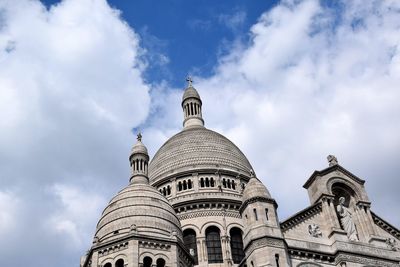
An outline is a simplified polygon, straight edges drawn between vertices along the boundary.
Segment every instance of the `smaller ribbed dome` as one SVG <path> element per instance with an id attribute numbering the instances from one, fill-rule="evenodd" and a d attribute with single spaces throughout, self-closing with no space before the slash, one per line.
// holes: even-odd
<path id="1" fill-rule="evenodd" d="M 171 238 L 175 235 L 178 239 L 182 240 L 181 224 L 168 200 L 158 192 L 155 188 L 148 184 L 131 184 L 122 190 L 113 198 L 105 209 L 98 223 L 95 236 L 98 242 L 102 242 L 122 237 L 133 233 L 153 237 Z"/>
<path id="2" fill-rule="evenodd" d="M 200 100 L 200 96 L 196 89 L 194 87 L 190 86 L 189 86 L 185 91 L 182 98 L 182 102 L 189 98 L 196 98 Z"/>
<path id="3" fill-rule="evenodd" d="M 143 136 L 139 133 L 137 137 L 137 143 L 132 147 L 131 152 L 132 156 L 134 154 L 143 154 L 148 155 L 148 152 L 146 147 L 141 141 L 142 137 Z"/>
<path id="4" fill-rule="evenodd" d="M 147 149 L 141 141 L 139 141 L 132 147 L 131 152 L 131 154 L 135 154 L 139 153 L 143 154 L 148 155 L 148 153 Z"/>
<path id="5" fill-rule="evenodd" d="M 269 192 L 262 182 L 257 179 L 256 177 L 252 177 L 248 183 L 247 184 L 243 192 L 243 202 L 245 202 L 253 198 L 259 198 L 259 197 L 271 199 L 271 196 Z"/>

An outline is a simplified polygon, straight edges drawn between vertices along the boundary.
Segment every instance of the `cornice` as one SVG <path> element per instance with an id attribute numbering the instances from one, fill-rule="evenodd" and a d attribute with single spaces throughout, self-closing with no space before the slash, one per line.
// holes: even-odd
<path id="1" fill-rule="evenodd" d="M 317 214 L 322 211 L 322 204 L 323 203 L 319 202 L 313 205 L 306 208 L 302 210 L 280 223 L 281 228 L 283 232 L 284 232 L 290 229 L 294 226 Z"/>

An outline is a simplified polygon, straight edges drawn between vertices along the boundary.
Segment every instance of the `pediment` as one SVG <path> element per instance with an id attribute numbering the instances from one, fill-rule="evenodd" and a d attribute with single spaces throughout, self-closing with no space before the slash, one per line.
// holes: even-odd
<path id="1" fill-rule="evenodd" d="M 314 182 L 317 177 L 321 177 L 329 174 L 333 172 L 340 173 L 344 175 L 360 185 L 364 185 L 365 182 L 366 181 L 358 177 L 337 163 L 336 165 L 331 166 L 320 171 L 315 170 L 313 173 L 303 186 L 303 188 L 308 189 L 309 186 Z"/>

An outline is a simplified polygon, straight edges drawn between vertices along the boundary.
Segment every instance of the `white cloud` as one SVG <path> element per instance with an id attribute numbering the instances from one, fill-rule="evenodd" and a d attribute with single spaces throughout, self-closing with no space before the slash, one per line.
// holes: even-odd
<path id="1" fill-rule="evenodd" d="M 251 29 L 251 42 L 234 47 L 228 55 L 220 59 L 214 76 L 207 78 L 196 77 L 195 87 L 199 90 L 203 100 L 203 114 L 208 127 L 224 133 L 240 146 L 248 156 L 257 174 L 269 188 L 280 205 L 279 211 L 283 219 L 308 205 L 307 195 L 302 186 L 314 169 L 327 168 L 326 155 L 335 153 L 342 165 L 367 180 L 366 187 L 373 204 L 373 209 L 396 225 L 400 225 L 399 219 L 394 215 L 400 212 L 396 204 L 400 200 L 395 188 L 399 186 L 396 176 L 400 170 L 395 160 L 400 157 L 400 91 L 398 87 L 400 83 L 399 8 L 397 2 L 383 1 L 344 1 L 340 3 L 341 9 L 334 10 L 316 1 L 284 1 L 263 15 Z M 171 112 L 169 120 L 182 120 L 182 115 L 177 116 Z"/>
<path id="2" fill-rule="evenodd" d="M 55 198 L 59 203 L 59 207 L 55 213 L 50 218 L 48 222 L 47 222 L 54 233 L 62 235 L 72 247 L 78 247 L 83 248 L 88 245 L 87 241 L 93 237 L 95 223 L 99 218 L 101 212 L 104 208 L 107 202 L 107 201 L 101 193 L 91 192 L 86 189 L 64 184 L 55 184 L 49 188 L 49 192 L 55 196 Z"/>
<path id="3" fill-rule="evenodd" d="M 103 208 L 104 201 L 130 180 L 128 157 L 130 146 L 135 142 L 130 129 L 141 123 L 148 116 L 150 99 L 149 94 L 150 87 L 142 78 L 145 66 L 145 51 L 139 46 L 139 37 L 120 17 L 119 12 L 111 8 L 105 0 L 64 0 L 48 9 L 36 0 L 1 0 L 0 6 L 0 188 L 16 187 L 20 203 L 24 211 L 14 216 L 11 212 L 14 202 L 10 202 L 10 209 L 3 207 L 13 196 L 0 194 L 0 229 L 10 229 L 17 220 L 18 231 L 13 231 L 13 238 L 7 241 L 7 248 L 0 252 L 0 266 L 6 266 L 18 261 L 21 266 L 70 266 L 77 262 L 79 254 L 89 247 L 99 213 L 99 207 Z M 47 251 L 45 262 L 36 258 L 39 248 Z M 22 250 L 26 252 L 22 259 L 17 252 Z M 35 225 L 36 230 L 32 231 L 31 223 Z M 55 191 L 49 194 L 48 187 Z"/>
<path id="4" fill-rule="evenodd" d="M 20 202 L 18 197 L 15 193 L 8 191 L 0 191 L 0 235 L 4 237 L 6 233 L 14 230 L 17 224 L 17 217 L 19 209 L 19 202 Z"/>

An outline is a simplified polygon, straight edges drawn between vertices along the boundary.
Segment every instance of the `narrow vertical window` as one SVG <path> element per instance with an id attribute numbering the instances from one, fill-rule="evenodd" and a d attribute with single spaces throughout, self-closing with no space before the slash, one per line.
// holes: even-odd
<path id="1" fill-rule="evenodd" d="M 185 246 L 193 257 L 196 265 L 198 264 L 197 247 L 196 238 L 196 234 L 194 230 L 192 229 L 187 229 L 183 231 L 183 239 Z"/>
<path id="2" fill-rule="evenodd" d="M 201 178 L 200 181 L 200 186 L 203 187 L 204 187 L 204 178 Z"/>
<path id="3" fill-rule="evenodd" d="M 269 220 L 268 212 L 268 208 L 265 208 L 265 213 L 267 221 Z"/>
<path id="4" fill-rule="evenodd" d="M 242 236 L 242 233 L 240 229 L 235 227 L 230 230 L 230 242 L 232 257 L 234 263 L 236 264 L 240 263 L 245 256 L 244 251 Z"/>
<path id="5" fill-rule="evenodd" d="M 213 187 L 215 186 L 214 179 L 212 176 L 210 179 L 210 186 Z"/>
<path id="6" fill-rule="evenodd" d="M 205 180 L 206 187 L 209 187 L 210 186 L 209 182 L 209 178 L 207 176 Z"/>
<path id="7" fill-rule="evenodd" d="M 255 220 L 258 220 L 257 210 L 254 208 L 253 211 L 254 212 Z"/>
<path id="8" fill-rule="evenodd" d="M 182 191 L 182 182 L 179 182 L 178 185 L 178 191 Z"/>
<path id="9" fill-rule="evenodd" d="M 276 266 L 279 267 L 280 266 L 279 263 L 279 254 L 275 254 L 275 256 Z"/>
<path id="10" fill-rule="evenodd" d="M 188 189 L 192 189 L 192 184 L 191 180 L 188 180 Z"/>
<path id="11" fill-rule="evenodd" d="M 187 188 L 187 183 L 185 179 L 183 182 L 183 190 L 186 190 Z"/>

